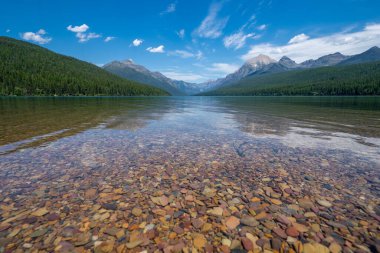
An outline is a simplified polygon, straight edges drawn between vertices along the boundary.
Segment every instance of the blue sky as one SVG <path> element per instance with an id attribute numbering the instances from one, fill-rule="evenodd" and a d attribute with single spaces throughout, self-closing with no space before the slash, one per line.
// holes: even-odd
<path id="1" fill-rule="evenodd" d="M 347 54 L 359 53 L 375 45 L 380 46 L 380 0 L 302 0 L 234 0 L 216 1 L 194 0 L 174 0 L 156 1 L 150 0 L 128 1 L 87 1 L 15 0 L 9 1 L 1 0 L 0 34 L 35 43 L 59 53 L 71 56 L 99 65 L 115 60 L 131 59 L 135 62 L 155 71 L 159 71 L 172 78 L 195 82 L 200 82 L 221 77 L 236 70 L 246 60 L 259 54 L 266 54 L 277 60 L 284 54 L 299 62 L 338 51 Z"/>

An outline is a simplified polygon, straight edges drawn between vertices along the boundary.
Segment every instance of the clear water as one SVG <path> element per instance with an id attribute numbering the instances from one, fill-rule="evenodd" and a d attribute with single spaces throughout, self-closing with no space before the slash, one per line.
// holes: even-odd
<path id="1" fill-rule="evenodd" d="M 47 206 L 52 210 L 63 210 L 70 206 L 70 215 L 66 215 L 64 221 L 51 226 L 47 223 L 40 223 L 58 235 L 66 224 L 79 224 L 86 218 L 94 216 L 93 203 L 82 199 L 86 189 L 95 188 L 105 193 L 95 201 L 102 203 L 104 197 L 113 189 L 122 188 L 126 192 L 120 200 L 133 205 L 139 205 L 149 212 L 149 196 L 159 191 L 171 196 L 182 187 L 189 189 L 198 185 L 227 182 L 253 195 L 286 184 L 299 194 L 286 199 L 286 205 L 280 209 L 267 209 L 277 213 L 289 213 L 288 204 L 297 203 L 295 197 L 326 198 L 334 202 L 334 207 L 328 211 L 334 221 L 338 219 L 352 226 L 361 220 L 366 220 L 375 227 L 380 213 L 380 98 L 376 97 L 153 97 L 145 98 L 0 98 L 0 200 L 14 212 L 0 212 L 5 220 L 16 215 L 26 215 L 39 207 Z M 355 227 L 351 235 L 368 247 L 375 233 L 365 233 L 359 238 Z M 345 237 L 348 230 L 341 230 L 336 236 Z M 128 223 L 143 222 L 131 217 Z M 281 176 L 284 170 L 290 175 L 285 179 Z M 22 224 L 17 220 L 11 224 L 16 227 Z M 100 228 L 105 227 L 106 222 L 95 225 Z M 22 245 L 21 241 L 14 241 L 15 245 Z M 55 245 L 43 247 L 54 249 Z"/>
<path id="2" fill-rule="evenodd" d="M 243 142 L 256 143 L 264 143 L 273 148 L 280 146 L 288 149 L 301 148 L 306 151 L 322 152 L 328 150 L 356 156 L 369 162 L 378 160 L 380 153 L 380 98 L 351 97 L 252 97 L 172 97 L 168 98 L 0 98 L 0 153 L 4 159 L 17 155 L 17 151 L 28 152 L 49 152 L 52 147 L 59 149 L 69 144 L 73 151 L 80 148 L 86 143 L 91 142 L 94 148 L 110 153 L 109 159 L 113 159 L 111 150 L 104 150 L 103 141 L 116 148 L 125 148 L 137 141 L 144 142 L 139 146 L 135 146 L 135 151 L 145 154 L 154 150 L 143 148 L 158 143 L 166 147 L 172 147 L 179 152 L 181 148 L 185 149 L 197 143 L 193 151 L 206 152 L 211 145 L 217 148 L 229 147 L 233 151 L 235 146 Z M 267 155 L 274 156 L 270 151 Z"/>

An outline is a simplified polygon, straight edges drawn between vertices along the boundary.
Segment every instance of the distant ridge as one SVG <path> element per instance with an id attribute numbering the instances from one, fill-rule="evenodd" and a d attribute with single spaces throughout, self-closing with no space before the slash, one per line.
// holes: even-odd
<path id="1" fill-rule="evenodd" d="M 229 85 L 201 94 L 202 95 L 235 96 L 233 95 L 244 96 L 254 96 L 258 95 L 262 96 L 301 95 L 317 95 L 321 96 L 326 95 L 380 95 L 380 61 L 365 63 L 350 65 L 339 65 L 324 67 L 305 69 L 300 69 L 289 71 L 259 75 L 252 75 Z"/>
<path id="2" fill-rule="evenodd" d="M 258 55 L 258 56 L 248 60 L 235 72 L 217 80 L 207 82 L 208 91 L 210 91 L 222 88 L 238 82 L 243 79 L 249 77 L 272 74 L 291 71 L 298 70 L 343 65 L 349 65 L 376 61 L 380 61 L 380 50 L 377 46 L 372 48 L 360 54 L 349 56 L 344 55 L 338 52 L 323 56 L 315 60 L 308 60 L 298 64 L 287 56 L 283 56 L 278 62 L 265 55 Z"/>
<path id="3" fill-rule="evenodd" d="M 196 84 L 183 81 L 174 80 L 169 78 L 165 76 L 159 72 L 154 72 L 149 70 L 143 66 L 136 64 L 130 60 L 124 61 L 113 61 L 103 66 L 103 68 L 109 72 L 117 75 L 121 77 L 125 78 L 139 82 L 146 83 L 153 86 L 164 90 L 168 92 L 173 95 L 189 95 L 193 94 L 198 93 L 202 90 L 200 86 Z"/>
<path id="4" fill-rule="evenodd" d="M 358 55 L 350 56 L 344 55 L 338 52 L 323 56 L 318 58 L 305 61 L 299 64 L 287 56 L 283 56 L 278 62 L 268 56 L 261 54 L 253 58 L 249 59 L 236 71 L 221 78 L 197 84 L 171 79 L 158 72 L 154 72 L 149 70 L 143 66 L 136 64 L 132 61 L 114 61 L 102 67 L 110 72 L 120 76 L 126 78 L 140 82 L 147 83 L 151 85 L 165 90 L 173 95 L 191 95 L 210 91 L 222 88 L 238 82 L 243 79 L 249 77 L 272 74 L 298 70 L 311 69 L 324 67 L 362 63 L 380 60 L 379 47 L 374 47 Z"/>
<path id="5" fill-rule="evenodd" d="M 349 56 L 346 56 L 338 52 L 336 52 L 336 53 L 323 56 L 315 60 L 309 60 L 301 63 L 300 66 L 306 68 L 313 68 L 327 66 L 332 66 L 337 64 L 349 58 Z"/>
<path id="6" fill-rule="evenodd" d="M 294 61 L 288 57 L 287 56 L 283 56 L 279 61 L 278 63 L 283 66 L 290 69 L 293 68 L 297 68 L 299 65 Z"/>
<path id="7" fill-rule="evenodd" d="M 364 63 L 369 62 L 376 61 L 380 60 L 380 48 L 376 46 L 360 54 L 355 55 L 339 63 L 339 65 L 348 65 L 353 64 Z"/>
<path id="8" fill-rule="evenodd" d="M 184 95 L 184 93 L 179 90 L 171 85 L 165 76 L 158 72 L 152 72 L 140 65 L 135 64 L 130 59 L 125 61 L 113 61 L 103 66 L 103 69 L 118 76 L 142 83 L 146 83 L 153 86 L 164 90 L 168 92 L 173 95 Z"/>

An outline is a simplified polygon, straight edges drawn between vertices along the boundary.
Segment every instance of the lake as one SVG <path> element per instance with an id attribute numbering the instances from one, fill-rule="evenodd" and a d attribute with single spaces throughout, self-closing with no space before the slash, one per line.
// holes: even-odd
<path id="1" fill-rule="evenodd" d="M 152 251 L 159 249 L 171 252 L 195 248 L 199 251 L 243 252 L 267 249 L 299 252 L 301 246 L 309 252 L 363 252 L 379 249 L 380 191 L 380 97 L 147 97 L 119 98 L 113 97 L 89 98 L 0 98 L 0 252 L 35 249 L 47 251 L 80 252 L 95 248 L 97 252 Z"/>

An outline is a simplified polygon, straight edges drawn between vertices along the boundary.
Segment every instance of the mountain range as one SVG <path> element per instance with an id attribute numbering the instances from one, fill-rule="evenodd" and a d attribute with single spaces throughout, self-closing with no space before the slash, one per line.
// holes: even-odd
<path id="1" fill-rule="evenodd" d="M 191 83 L 171 79 L 158 72 L 153 72 L 140 65 L 138 65 L 129 60 L 125 61 L 114 61 L 105 65 L 103 68 L 112 73 L 128 79 L 148 84 L 165 90 L 173 95 L 191 95 L 217 89 L 231 85 L 247 77 L 285 72 L 289 71 L 310 69 L 333 66 L 339 66 L 363 63 L 380 60 L 380 48 L 373 47 L 368 50 L 360 54 L 349 56 L 344 55 L 338 52 L 333 54 L 326 55 L 314 60 L 308 60 L 298 64 L 287 56 L 283 56 L 279 61 L 272 59 L 268 56 L 264 55 L 260 55 L 248 60 L 236 71 L 222 78 L 198 84 Z"/>
<path id="2" fill-rule="evenodd" d="M 286 71 L 261 75 L 255 74 L 244 78 L 236 82 L 199 94 L 199 95 L 218 96 L 297 96 L 301 95 L 308 96 L 339 96 L 380 95 L 380 61 L 367 62 L 367 63 L 327 66 L 315 68 L 298 69 L 291 71 Z"/>
<path id="3" fill-rule="evenodd" d="M 39 95 L 43 96 L 60 95 L 67 96 L 88 95 L 92 96 L 101 95 L 127 96 L 166 95 L 225 94 L 238 94 L 242 95 L 273 94 L 295 95 L 300 94 L 312 95 L 316 94 L 327 95 L 371 95 L 380 94 L 380 51 L 379 47 L 374 47 L 360 54 L 349 56 L 338 53 L 323 56 L 315 60 L 308 60 L 298 64 L 290 58 L 285 56 L 277 61 L 265 55 L 260 55 L 246 61 L 237 71 L 217 80 L 197 84 L 171 79 L 158 72 L 154 72 L 130 60 L 110 62 L 101 68 L 93 64 L 59 54 L 34 44 L 7 37 L 0 37 L 0 95 Z"/>
<path id="4" fill-rule="evenodd" d="M 339 65 L 346 65 L 362 63 L 380 60 L 380 48 L 374 47 L 360 54 L 352 56 L 346 56 L 338 52 L 336 53 L 323 56 L 315 60 L 308 60 L 298 64 L 287 56 L 283 56 L 278 62 L 265 55 L 260 55 L 247 61 L 235 72 L 226 76 L 225 78 L 221 78 L 207 83 L 207 87 L 212 87 L 209 90 L 227 86 L 237 82 L 249 76 L 253 76 L 291 71 L 296 70 L 309 69 Z"/>
<path id="5" fill-rule="evenodd" d="M 173 95 L 190 95 L 198 93 L 202 91 L 201 84 L 190 83 L 183 81 L 170 79 L 159 72 L 154 72 L 149 70 L 143 66 L 136 64 L 131 60 L 126 60 L 124 61 L 113 61 L 103 66 L 103 69 L 107 70 L 107 71 L 124 78 L 138 82 L 145 83 L 164 90 L 168 92 Z"/>

